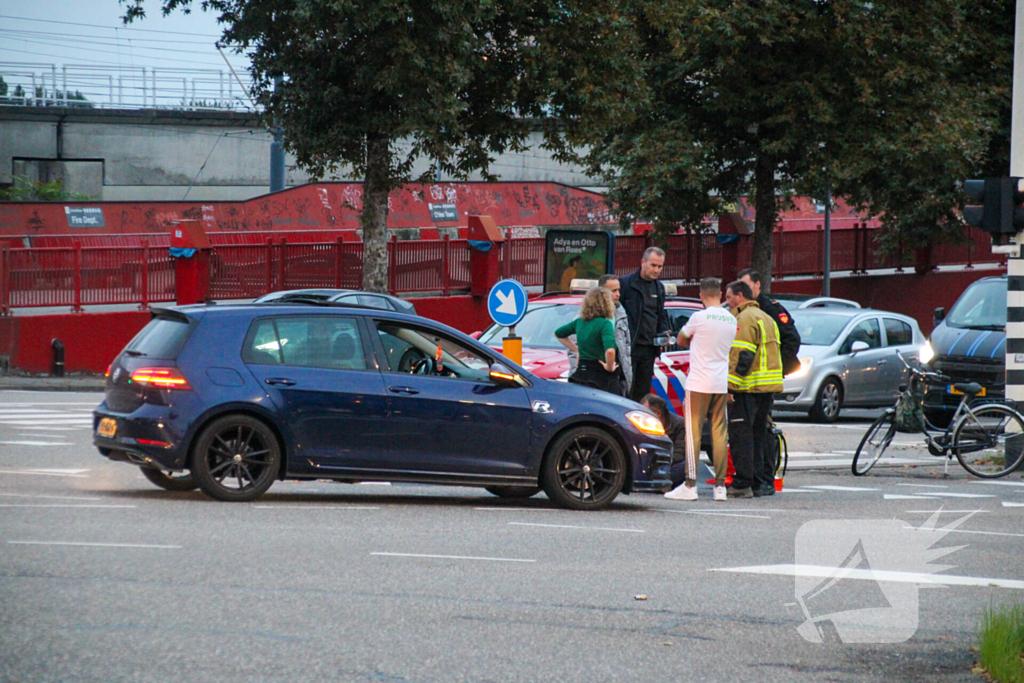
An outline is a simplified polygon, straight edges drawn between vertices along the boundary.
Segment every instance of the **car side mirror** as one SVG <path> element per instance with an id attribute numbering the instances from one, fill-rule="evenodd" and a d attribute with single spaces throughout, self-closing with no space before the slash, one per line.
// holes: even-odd
<path id="1" fill-rule="evenodd" d="M 869 349 L 870 347 L 866 342 L 862 341 L 854 341 L 851 346 L 851 353 L 855 354 L 857 352 Z"/>
<path id="2" fill-rule="evenodd" d="M 489 376 L 492 381 L 501 386 L 521 386 L 519 375 L 503 364 L 498 362 L 493 362 L 489 369 Z"/>
<path id="3" fill-rule="evenodd" d="M 936 326 L 942 321 L 943 321 L 946 315 L 946 310 L 942 307 L 938 307 L 934 310 L 933 319 L 933 325 Z"/>

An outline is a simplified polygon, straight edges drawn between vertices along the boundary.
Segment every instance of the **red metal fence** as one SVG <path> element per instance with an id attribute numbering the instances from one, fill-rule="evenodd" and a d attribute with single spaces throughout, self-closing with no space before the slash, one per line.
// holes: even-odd
<path id="1" fill-rule="evenodd" d="M 175 299 L 174 260 L 169 256 L 165 242 L 155 246 L 143 241 L 141 246 L 83 246 L 36 248 L 3 248 L 0 252 L 0 309 L 4 313 L 19 307 L 71 306 L 75 311 L 88 304 L 148 304 Z M 334 241 L 291 243 L 282 237 L 259 244 L 220 244 L 213 247 L 210 260 L 210 288 L 213 299 L 254 298 L 273 290 L 306 288 L 360 288 L 364 245 L 337 237 Z M 388 242 L 390 292 L 440 292 L 444 295 L 470 287 L 470 246 L 466 240 L 445 238 Z M 893 253 L 880 252 L 876 231 L 863 225 L 856 228 L 832 232 L 832 270 L 862 273 L 871 270 L 909 266 L 921 255 L 898 249 Z M 694 284 L 704 277 L 721 275 L 721 248 L 714 234 L 689 235 L 679 234 L 667 238 L 664 278 Z M 774 233 L 775 277 L 821 276 L 824 251 L 822 230 Z M 527 286 L 542 286 L 544 238 L 510 239 L 500 246 L 501 276 L 515 278 Z M 929 256 L 931 265 L 971 266 L 975 263 L 1003 263 L 1006 257 L 990 253 L 988 236 L 974 229 L 962 245 L 934 245 Z M 650 238 L 630 235 L 616 237 L 614 270 L 621 275 L 636 270 Z M 740 248 L 739 263 L 750 263 L 753 240 L 744 240 Z"/>

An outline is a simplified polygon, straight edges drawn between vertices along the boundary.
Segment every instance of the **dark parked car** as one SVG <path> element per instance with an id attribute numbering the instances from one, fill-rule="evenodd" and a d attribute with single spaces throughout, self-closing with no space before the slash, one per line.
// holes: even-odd
<path id="1" fill-rule="evenodd" d="M 932 423 L 941 426 L 948 424 L 962 396 L 953 385 L 957 383 L 977 382 L 983 387 L 978 397 L 1000 402 L 1005 396 L 1005 369 L 1008 278 L 1004 276 L 983 278 L 971 284 L 961 295 L 947 315 L 942 308 L 936 310 L 935 327 L 919 358 L 937 372 L 950 377 L 951 383 L 944 386 L 928 386 L 924 400 L 924 411 Z"/>
<path id="2" fill-rule="evenodd" d="M 312 300 L 339 303 L 346 305 L 356 305 L 416 315 L 416 310 L 414 304 L 401 298 L 385 294 L 343 289 L 303 289 L 272 292 L 255 299 L 252 303 L 286 303 L 290 301 L 305 300 Z"/>
<path id="3" fill-rule="evenodd" d="M 536 377 L 465 334 L 428 320 L 378 309 L 309 304 L 185 306 L 160 310 L 113 362 L 108 373 L 105 399 L 94 413 L 94 442 L 104 456 L 140 465 L 147 479 L 168 490 L 200 489 L 220 501 L 253 501 L 278 479 L 413 482 L 484 487 L 500 497 L 528 497 L 543 489 L 554 503 L 574 510 L 606 507 L 620 492 L 668 490 L 671 444 L 657 418 L 629 400 L 584 387 Z"/>

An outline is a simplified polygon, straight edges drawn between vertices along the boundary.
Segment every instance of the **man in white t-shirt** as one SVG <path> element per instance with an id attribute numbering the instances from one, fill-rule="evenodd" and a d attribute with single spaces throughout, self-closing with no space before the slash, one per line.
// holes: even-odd
<path id="1" fill-rule="evenodd" d="M 690 349 L 690 369 L 686 379 L 683 411 L 688 435 L 685 482 L 666 494 L 667 498 L 681 500 L 697 500 L 696 481 L 702 429 L 706 419 L 710 420 L 712 440 L 712 456 L 715 472 L 714 501 L 726 500 L 725 478 L 728 464 L 726 407 L 728 395 L 728 381 L 730 349 L 737 331 L 737 320 L 721 303 L 721 280 L 709 277 L 702 280 L 700 286 L 700 297 L 706 308 L 693 314 L 678 335 L 677 344 Z"/>

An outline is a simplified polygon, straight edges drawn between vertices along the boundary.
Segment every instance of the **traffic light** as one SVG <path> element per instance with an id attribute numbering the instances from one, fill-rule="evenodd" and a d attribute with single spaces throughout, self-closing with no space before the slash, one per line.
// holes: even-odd
<path id="1" fill-rule="evenodd" d="M 1020 191 L 1022 177 L 995 177 L 982 180 L 975 179 L 965 181 L 964 186 L 965 193 L 977 204 L 968 205 L 963 208 L 964 219 L 970 224 L 994 236 L 1011 235 L 1024 231 L 1024 192 Z"/>

